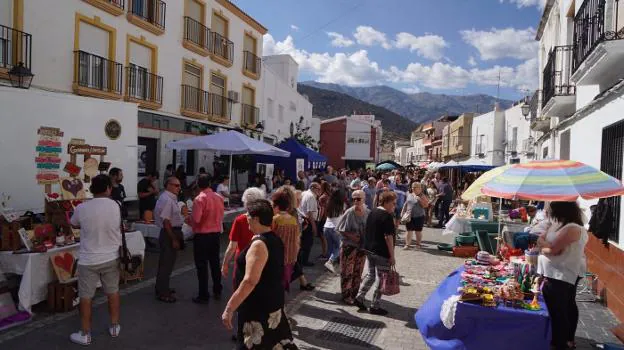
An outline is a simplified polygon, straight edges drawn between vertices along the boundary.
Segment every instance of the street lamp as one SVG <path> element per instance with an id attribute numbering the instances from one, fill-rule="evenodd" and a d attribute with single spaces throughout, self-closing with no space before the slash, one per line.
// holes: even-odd
<path id="1" fill-rule="evenodd" d="M 529 121 L 530 119 L 529 115 L 531 111 L 529 110 L 531 109 L 529 104 L 528 104 L 526 100 L 525 100 L 521 106 L 522 115 L 524 116 L 525 120 Z"/>
<path id="2" fill-rule="evenodd" d="M 23 62 L 19 62 L 18 65 L 13 67 L 8 73 L 11 83 L 13 87 L 25 89 L 29 89 L 34 75 L 29 68 L 24 66 Z"/>

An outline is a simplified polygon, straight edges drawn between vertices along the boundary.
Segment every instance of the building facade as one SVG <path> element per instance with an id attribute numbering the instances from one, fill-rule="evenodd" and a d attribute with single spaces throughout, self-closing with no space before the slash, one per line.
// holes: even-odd
<path id="1" fill-rule="evenodd" d="M 624 2 L 615 0 L 548 0 L 535 38 L 540 42 L 540 86 L 535 101 L 541 99 L 541 109 L 536 112 L 531 126 L 533 130 L 544 133 L 536 139 L 536 155 L 541 159 L 571 159 L 583 162 L 601 170 L 621 180 L 624 163 L 624 119 L 621 113 L 624 107 Z M 624 285 L 624 270 L 620 262 L 624 257 L 624 235 L 620 233 L 624 225 L 624 214 L 620 196 L 607 199 L 614 220 L 609 237 L 609 244 L 605 246 L 591 234 L 586 251 L 588 269 L 598 277 L 598 292 L 604 296 L 608 306 L 620 320 L 624 320 L 624 298 L 621 292 Z M 595 200 L 580 200 L 581 206 L 588 212 L 589 206 L 595 204 Z"/>
<path id="2" fill-rule="evenodd" d="M 376 120 L 374 115 L 354 115 L 333 118 L 321 121 L 320 128 L 320 153 L 328 157 L 328 164 L 336 168 L 343 168 L 348 167 L 352 169 L 364 168 L 366 163 L 373 162 L 379 162 L 380 158 L 381 148 L 382 129 L 380 121 Z M 393 156 L 391 151 L 389 158 Z"/>
<path id="3" fill-rule="evenodd" d="M 158 170 L 162 173 L 166 165 L 172 163 L 184 164 L 189 175 L 193 175 L 199 166 L 212 167 L 212 158 L 192 151 L 177 154 L 165 148 L 167 142 L 207 132 L 236 128 L 242 128 L 255 137 L 260 137 L 257 127 L 260 120 L 259 102 L 262 95 L 261 73 L 262 39 L 267 29 L 231 2 L 226 0 L 185 0 L 173 1 L 151 0 L 65 0 L 62 6 L 51 6 L 46 0 L 2 0 L 0 6 L 2 32 L 0 39 L 18 38 L 11 49 L 10 60 L 0 63 L 0 76 L 18 62 L 23 62 L 35 74 L 32 87 L 60 93 L 69 93 L 116 102 L 132 102 L 138 105 L 139 146 L 147 153 L 147 170 Z"/>
<path id="4" fill-rule="evenodd" d="M 265 142 L 275 144 L 291 136 L 295 132 L 298 124 L 302 128 L 308 128 L 308 134 L 318 143 L 320 136 L 320 119 L 313 117 L 312 105 L 306 97 L 298 93 L 297 86 L 299 71 L 298 65 L 290 55 L 263 56 L 262 75 L 261 121 L 264 127 L 263 137 Z"/>
<path id="5" fill-rule="evenodd" d="M 455 120 L 451 122 L 443 128 L 442 149 L 442 157 L 445 162 L 452 160 L 461 161 L 469 159 L 471 154 L 471 142 L 472 126 L 474 115 L 473 113 L 464 113 Z"/>
<path id="6" fill-rule="evenodd" d="M 472 123 L 472 128 L 470 141 L 471 143 L 471 157 L 475 159 L 480 159 L 488 165 L 499 166 L 505 164 L 505 156 L 506 152 L 505 148 L 506 144 L 505 138 L 506 134 L 505 125 L 505 112 L 498 107 L 498 104 L 493 111 L 474 117 Z M 515 139 L 512 134 L 508 136 L 507 148 L 511 151 L 516 149 L 517 141 L 517 129 L 515 129 Z"/>
<path id="7" fill-rule="evenodd" d="M 402 165 L 404 165 L 409 164 L 408 151 L 409 148 L 410 150 L 411 145 L 410 143 L 402 141 L 395 141 L 394 144 L 394 156 L 393 160 L 398 163 Z"/>

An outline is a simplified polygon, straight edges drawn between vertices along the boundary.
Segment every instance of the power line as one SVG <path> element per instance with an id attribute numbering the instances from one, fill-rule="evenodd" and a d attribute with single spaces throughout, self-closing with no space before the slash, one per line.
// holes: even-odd
<path id="1" fill-rule="evenodd" d="M 310 37 L 315 34 L 319 31 L 323 29 L 341 19 L 345 16 L 355 11 L 364 5 L 365 5 L 366 1 L 367 0 L 363 0 L 363 1 L 350 8 L 343 12 L 342 12 L 336 17 L 332 19 L 316 29 L 297 39 L 298 42 L 302 41 Z"/>

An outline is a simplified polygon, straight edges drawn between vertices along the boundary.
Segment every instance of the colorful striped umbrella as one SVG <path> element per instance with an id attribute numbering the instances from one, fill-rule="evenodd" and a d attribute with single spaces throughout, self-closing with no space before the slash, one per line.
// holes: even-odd
<path id="1" fill-rule="evenodd" d="M 550 161 L 534 161 L 522 164 L 515 164 L 493 178 L 482 187 L 482 193 L 489 196 L 510 199 L 518 199 L 548 201 L 575 201 L 579 197 L 586 199 L 593 199 L 624 195 L 624 188 L 620 181 L 609 175 L 581 162 L 564 160 L 552 160 Z"/>
<path id="2" fill-rule="evenodd" d="M 494 178 L 499 175 L 512 166 L 513 165 L 506 165 L 495 168 L 484 173 L 480 176 L 462 193 L 461 198 L 466 201 L 471 200 L 477 197 L 484 195 L 481 190 L 482 190 L 483 186 Z"/>

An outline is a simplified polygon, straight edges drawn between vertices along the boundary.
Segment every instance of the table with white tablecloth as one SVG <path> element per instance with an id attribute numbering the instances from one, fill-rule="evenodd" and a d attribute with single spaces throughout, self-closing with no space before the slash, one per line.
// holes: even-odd
<path id="1" fill-rule="evenodd" d="M 69 251 L 75 256 L 78 254 L 80 243 L 51 249 L 44 253 L 31 253 L 15 254 L 12 252 L 0 252 L 0 269 L 5 273 L 11 273 L 21 275 L 22 277 L 18 293 L 20 307 L 30 312 L 33 304 L 34 305 L 47 299 L 48 284 L 58 279 L 53 270 L 50 257 L 57 253 Z M 142 233 L 138 231 L 126 232 L 126 239 L 128 248 L 131 254 L 144 256 L 145 244 Z"/>

